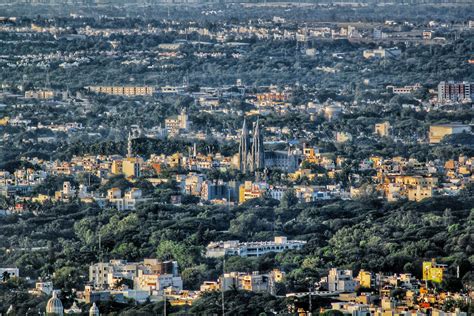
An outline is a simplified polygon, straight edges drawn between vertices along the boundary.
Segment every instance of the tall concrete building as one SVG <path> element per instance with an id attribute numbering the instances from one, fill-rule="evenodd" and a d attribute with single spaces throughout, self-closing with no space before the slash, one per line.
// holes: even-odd
<path id="1" fill-rule="evenodd" d="M 465 82 L 459 83 L 441 81 L 438 86 L 438 103 L 442 103 L 451 101 L 454 102 L 472 101 L 474 92 L 474 84 L 469 82 Z"/>

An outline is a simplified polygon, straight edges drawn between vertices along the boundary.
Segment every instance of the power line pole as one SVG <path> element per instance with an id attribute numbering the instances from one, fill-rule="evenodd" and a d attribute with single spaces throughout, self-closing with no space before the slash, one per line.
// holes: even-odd
<path id="1" fill-rule="evenodd" d="M 223 262 L 223 269 L 222 282 L 221 287 L 222 305 L 222 316 L 225 316 L 225 300 L 224 302 L 225 297 L 224 293 L 225 289 L 225 257 L 224 255 Z"/>

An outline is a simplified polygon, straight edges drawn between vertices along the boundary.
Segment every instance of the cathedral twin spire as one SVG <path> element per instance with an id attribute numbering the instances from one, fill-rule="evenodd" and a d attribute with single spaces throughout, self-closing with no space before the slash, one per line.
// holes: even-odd
<path id="1" fill-rule="evenodd" d="M 252 136 L 252 141 L 250 140 L 249 129 L 248 131 L 246 120 L 244 119 L 239 145 L 239 168 L 241 172 L 245 173 L 249 172 L 253 172 L 264 168 L 264 155 L 263 134 L 260 128 L 259 119 L 254 125 Z"/>

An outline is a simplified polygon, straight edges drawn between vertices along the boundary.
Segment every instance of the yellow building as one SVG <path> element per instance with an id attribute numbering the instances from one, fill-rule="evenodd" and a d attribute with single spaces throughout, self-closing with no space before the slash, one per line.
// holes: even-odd
<path id="1" fill-rule="evenodd" d="M 262 197 L 266 191 L 265 188 L 258 184 L 254 184 L 253 182 L 249 181 L 245 181 L 245 183 L 239 186 L 239 203 L 243 203 L 249 200 Z"/>
<path id="2" fill-rule="evenodd" d="M 409 201 L 416 201 L 418 202 L 424 200 L 422 199 L 431 198 L 433 195 L 433 188 L 430 186 L 416 186 L 416 188 L 409 188 L 407 191 L 407 196 Z"/>
<path id="3" fill-rule="evenodd" d="M 40 90 L 36 91 L 30 90 L 25 92 L 25 98 L 36 99 L 50 99 L 54 98 L 54 92 L 51 90 Z"/>
<path id="4" fill-rule="evenodd" d="M 462 133 L 464 132 L 469 133 L 471 129 L 469 125 L 459 124 L 442 124 L 440 125 L 431 125 L 430 127 L 429 136 L 429 140 L 430 144 L 435 144 L 440 143 L 442 139 L 446 136 L 456 134 Z"/>
<path id="5" fill-rule="evenodd" d="M 8 125 L 9 119 L 9 117 L 4 117 L 0 119 L 0 126 L 4 126 Z"/>
<path id="6" fill-rule="evenodd" d="M 111 171 L 112 173 L 116 175 L 122 174 L 123 173 L 122 164 L 123 163 L 122 160 L 115 160 L 112 162 Z"/>
<path id="7" fill-rule="evenodd" d="M 316 174 L 312 173 L 312 170 L 310 169 L 300 169 L 292 173 L 288 174 L 289 179 L 293 181 L 296 181 L 301 178 L 305 178 L 304 177 L 311 181 L 312 180 L 314 180 L 317 176 Z"/>
<path id="8" fill-rule="evenodd" d="M 219 291 L 220 289 L 220 285 L 218 282 L 212 281 L 206 281 L 201 284 L 200 289 L 201 292 L 214 291 Z"/>
<path id="9" fill-rule="evenodd" d="M 317 163 L 319 162 L 319 158 L 314 148 L 310 147 L 305 147 L 303 150 L 303 155 L 304 153 L 305 160 L 311 163 Z"/>
<path id="10" fill-rule="evenodd" d="M 180 166 L 181 164 L 182 158 L 180 153 L 176 153 L 172 155 L 167 157 L 167 163 L 170 168 L 176 168 Z"/>
<path id="11" fill-rule="evenodd" d="M 360 271 L 357 278 L 358 278 L 360 285 L 361 288 L 371 288 L 372 284 L 372 276 L 371 272 L 363 270 L 360 270 Z"/>
<path id="12" fill-rule="evenodd" d="M 431 261 L 427 261 L 423 262 L 423 280 L 427 281 L 431 281 L 437 283 L 441 283 L 443 279 L 443 275 L 445 270 L 447 269 L 447 265 L 439 264 L 438 265 L 434 259 Z"/>
<path id="13" fill-rule="evenodd" d="M 46 202 L 51 200 L 51 197 L 47 195 L 42 194 L 38 194 L 38 196 L 32 198 L 32 202 L 34 203 L 38 203 L 42 204 Z"/>
<path id="14" fill-rule="evenodd" d="M 122 163 L 122 170 L 123 174 L 127 177 L 140 177 L 140 164 L 136 158 L 126 158 Z"/>
<path id="15" fill-rule="evenodd" d="M 389 135 L 390 125 L 391 124 L 387 121 L 388 122 L 378 123 L 380 124 L 375 124 L 375 134 L 379 135 L 381 137 L 385 137 Z"/>

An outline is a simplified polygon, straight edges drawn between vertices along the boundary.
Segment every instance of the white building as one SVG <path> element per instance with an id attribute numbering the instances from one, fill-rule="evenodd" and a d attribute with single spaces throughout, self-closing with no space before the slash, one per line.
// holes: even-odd
<path id="1" fill-rule="evenodd" d="M 3 278 L 4 274 L 8 273 L 8 277 L 12 278 L 15 277 L 19 277 L 19 269 L 17 268 L 0 268 L 0 281 Z"/>
<path id="2" fill-rule="evenodd" d="M 243 257 L 258 257 L 271 252 L 277 252 L 277 253 L 289 250 L 300 250 L 306 243 L 306 241 L 296 240 L 289 240 L 285 237 L 275 237 L 274 241 L 252 242 L 240 242 L 236 240 L 228 241 L 211 242 L 207 247 L 206 257 L 220 257 L 228 255 L 237 255 Z"/>
<path id="3" fill-rule="evenodd" d="M 113 188 L 107 191 L 107 201 L 116 207 L 118 211 L 131 210 L 135 210 L 137 205 L 142 202 L 148 201 L 148 198 L 143 198 L 141 190 L 137 188 L 133 188 L 128 191 L 122 196 L 122 191 L 118 188 Z"/>
<path id="4" fill-rule="evenodd" d="M 342 292 L 354 292 L 359 285 L 359 282 L 355 280 L 352 275 L 352 270 L 340 270 L 336 268 L 332 268 L 329 272 L 327 279 L 327 283 L 329 291 Z"/>
<path id="5" fill-rule="evenodd" d="M 131 280 L 138 289 L 155 290 L 161 290 L 170 286 L 180 289 L 182 289 L 182 282 L 178 272 L 178 265 L 176 261 L 168 261 L 162 262 L 156 259 L 145 259 L 141 262 L 128 262 L 125 260 L 111 260 L 108 262 L 101 262 L 94 264 L 89 267 L 89 282 L 96 288 L 101 288 L 105 289 L 114 287 L 116 283 L 122 280 Z"/>
<path id="6" fill-rule="evenodd" d="M 390 48 L 385 48 L 379 47 L 378 49 L 368 50 L 364 50 L 363 52 L 363 56 L 365 59 L 378 58 L 395 58 L 401 55 L 401 50 L 396 47 Z"/>

